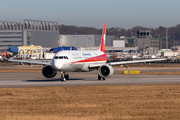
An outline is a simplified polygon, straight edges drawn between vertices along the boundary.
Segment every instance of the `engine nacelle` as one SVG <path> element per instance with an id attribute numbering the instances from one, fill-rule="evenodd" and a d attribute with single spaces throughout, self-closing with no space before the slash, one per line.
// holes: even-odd
<path id="1" fill-rule="evenodd" d="M 43 66 L 42 72 L 43 76 L 47 78 L 52 78 L 56 76 L 57 72 L 51 65 L 49 65 L 44 67 Z"/>
<path id="2" fill-rule="evenodd" d="M 98 73 L 101 77 L 111 77 L 109 76 L 113 75 L 114 71 L 113 67 L 107 64 L 106 65 L 102 65 L 100 68 L 99 66 Z"/>

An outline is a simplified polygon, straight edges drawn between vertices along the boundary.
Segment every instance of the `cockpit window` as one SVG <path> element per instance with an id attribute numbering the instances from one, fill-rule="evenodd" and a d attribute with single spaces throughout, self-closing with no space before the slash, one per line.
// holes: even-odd
<path id="1" fill-rule="evenodd" d="M 59 59 L 63 59 L 63 56 L 59 56 Z"/>
<path id="2" fill-rule="evenodd" d="M 64 56 L 64 59 L 68 59 L 68 57 L 66 56 Z"/>
<path id="3" fill-rule="evenodd" d="M 55 59 L 68 59 L 68 57 L 66 56 L 55 56 Z"/>

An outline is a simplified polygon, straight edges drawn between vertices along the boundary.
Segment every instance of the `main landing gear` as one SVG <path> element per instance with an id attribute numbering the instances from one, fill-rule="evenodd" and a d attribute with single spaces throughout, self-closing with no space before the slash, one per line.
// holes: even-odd
<path id="1" fill-rule="evenodd" d="M 105 77 L 101 77 L 98 73 L 98 80 L 102 80 L 100 79 L 106 80 Z"/>
<path id="2" fill-rule="evenodd" d="M 66 72 L 61 72 L 61 81 L 66 82 L 64 81 L 69 80 L 69 75 L 67 74 L 64 73 Z"/>
<path id="3" fill-rule="evenodd" d="M 67 80 L 69 80 L 69 74 L 64 73 L 66 72 L 61 72 L 61 81 L 64 82 Z M 98 80 L 106 80 L 105 77 L 101 77 L 98 73 Z"/>

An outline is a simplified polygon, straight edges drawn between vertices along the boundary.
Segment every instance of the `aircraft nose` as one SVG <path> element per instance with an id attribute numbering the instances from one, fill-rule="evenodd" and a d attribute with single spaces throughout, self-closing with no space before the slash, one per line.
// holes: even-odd
<path id="1" fill-rule="evenodd" d="M 59 60 L 52 60 L 52 63 L 55 68 L 59 70 L 62 68 L 62 64 L 59 62 L 57 61 Z"/>

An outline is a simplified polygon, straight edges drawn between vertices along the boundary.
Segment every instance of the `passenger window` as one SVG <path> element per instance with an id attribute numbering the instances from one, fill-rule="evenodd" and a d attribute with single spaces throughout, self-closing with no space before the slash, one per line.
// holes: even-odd
<path id="1" fill-rule="evenodd" d="M 55 59 L 58 59 L 58 56 L 55 56 Z"/>

